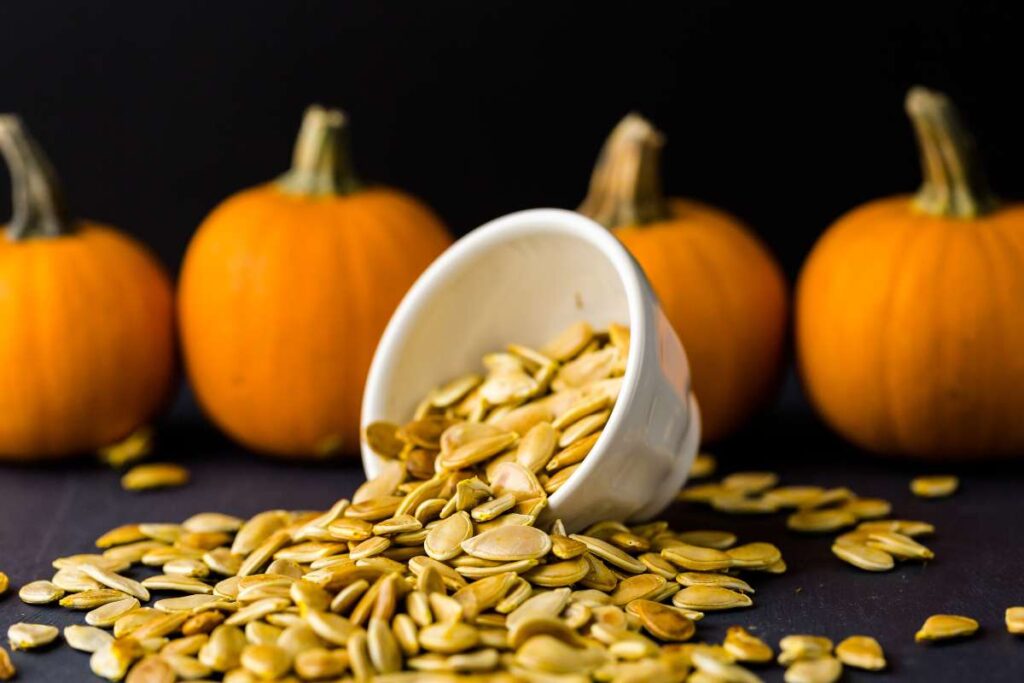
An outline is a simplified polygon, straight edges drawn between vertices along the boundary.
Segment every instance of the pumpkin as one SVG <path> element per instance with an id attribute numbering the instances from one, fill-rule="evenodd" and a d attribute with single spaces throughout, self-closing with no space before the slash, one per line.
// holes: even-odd
<path id="1" fill-rule="evenodd" d="M 715 441 L 735 431 L 774 394 L 784 360 L 788 305 L 786 280 L 779 266 L 759 239 L 733 215 L 691 199 L 665 198 L 661 191 L 658 162 L 664 138 L 644 118 L 631 113 L 616 126 L 605 144 L 592 177 L 588 194 L 578 210 L 612 230 L 642 266 L 666 315 L 683 344 L 690 363 L 693 388 L 702 412 L 704 442 Z"/>
<path id="2" fill-rule="evenodd" d="M 865 449 L 932 459 L 1024 453 L 1024 424 L 1019 413 L 1024 397 L 1024 205 L 997 203 L 987 186 L 972 141 L 947 96 L 918 87 L 909 91 L 905 103 L 920 146 L 924 181 L 918 193 L 871 201 L 842 216 L 816 243 L 803 269 L 798 283 L 796 339 L 800 374 L 812 404 L 833 428 Z"/>
<path id="3" fill-rule="evenodd" d="M 65 208 L 56 177 L 44 155 L 16 116 L 0 116 L 0 148 L 8 164 L 13 184 L 13 217 L 0 244 L 0 415 L 0 459 L 50 459 L 97 449 L 123 439 L 153 417 L 167 401 L 176 382 L 172 287 L 164 270 L 144 246 L 115 229 L 93 222 L 72 220 Z"/>
<path id="4" fill-rule="evenodd" d="M 195 233 L 184 258 L 179 285 L 179 311 L 183 350 L 188 375 L 199 402 L 211 419 L 233 438 L 252 449 L 281 456 L 314 457 L 357 451 L 359 440 L 359 409 L 363 385 L 377 341 L 399 300 L 426 266 L 450 244 L 450 237 L 436 216 L 420 202 L 397 190 L 362 185 L 353 173 L 344 114 L 314 106 L 305 113 L 291 169 L 275 181 L 238 193 L 217 206 Z"/>

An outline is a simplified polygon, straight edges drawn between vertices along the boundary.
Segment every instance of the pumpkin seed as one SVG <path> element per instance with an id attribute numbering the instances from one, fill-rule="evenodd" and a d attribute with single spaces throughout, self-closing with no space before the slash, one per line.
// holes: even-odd
<path id="1" fill-rule="evenodd" d="M 848 542 L 840 543 L 833 543 L 832 551 L 837 557 L 854 566 L 869 571 L 887 571 L 892 569 L 895 563 L 892 555 L 881 549 L 857 542 Z"/>
<path id="2" fill-rule="evenodd" d="M 805 533 L 814 533 L 833 532 L 856 523 L 857 519 L 851 511 L 841 508 L 826 508 L 822 509 L 815 509 L 801 510 L 789 516 L 787 520 L 787 527 L 792 530 Z"/>
<path id="3" fill-rule="evenodd" d="M 979 625 L 977 621 L 969 617 L 954 615 L 939 614 L 928 617 L 920 629 L 915 635 L 915 641 L 920 642 L 925 642 L 970 636 L 977 632 Z"/>
<path id="4" fill-rule="evenodd" d="M 295 654 L 294 666 L 296 673 L 304 680 L 316 680 L 339 677 L 348 669 L 348 653 L 343 651 L 331 651 L 321 647 L 315 647 Z"/>
<path id="5" fill-rule="evenodd" d="M 222 624 L 214 629 L 211 633 L 208 641 L 201 649 L 198 657 L 199 661 L 214 671 L 223 673 L 239 666 L 242 652 L 247 645 L 246 639 L 242 630 L 235 626 L 226 624 Z"/>
<path id="6" fill-rule="evenodd" d="M 763 492 L 762 498 L 778 508 L 800 508 L 812 504 L 821 499 L 825 491 L 822 487 L 801 485 L 802 486 L 789 486 L 779 487 Z"/>
<path id="7" fill-rule="evenodd" d="M 777 506 L 769 500 L 761 497 L 748 497 L 746 493 L 734 492 L 730 492 L 713 497 L 710 502 L 712 508 L 720 512 L 731 514 L 770 514 L 778 511 Z"/>
<path id="8" fill-rule="evenodd" d="M 132 664 L 145 654 L 141 643 L 133 638 L 114 639 L 102 646 L 93 653 L 90 658 L 90 667 L 93 673 L 109 680 L 118 681 L 124 678 Z"/>
<path id="9" fill-rule="evenodd" d="M 83 573 L 108 588 L 130 595 L 144 601 L 148 601 L 150 597 L 149 591 L 139 582 L 93 564 L 84 564 L 79 568 Z"/>
<path id="10" fill-rule="evenodd" d="M 1024 634 L 1024 607 L 1008 607 L 1005 612 L 1005 621 L 1008 632 L 1012 634 Z"/>
<path id="11" fill-rule="evenodd" d="M 285 650 L 273 644 L 249 644 L 243 650 L 240 657 L 241 665 L 260 679 L 274 679 L 284 675 L 291 667 L 291 658 Z"/>
<path id="12" fill-rule="evenodd" d="M 690 656 L 693 664 L 699 672 L 708 676 L 714 681 L 728 681 L 732 683 L 760 683 L 760 678 L 748 670 L 719 655 L 716 655 L 716 651 L 706 647 L 700 647 L 693 650 Z"/>
<path id="13" fill-rule="evenodd" d="M 199 579 L 184 575 L 170 574 L 165 574 L 161 575 L 155 575 L 147 578 L 142 581 L 141 586 L 155 590 L 176 591 L 194 594 L 210 594 L 214 591 L 213 587 Z"/>
<path id="14" fill-rule="evenodd" d="M 225 618 L 222 612 L 216 611 L 206 611 L 192 616 L 182 624 L 181 631 L 184 636 L 190 636 L 209 633 L 223 622 Z"/>
<path id="15" fill-rule="evenodd" d="M 16 668 L 11 660 L 7 651 L 2 647 L 0 647 L 0 680 L 9 680 L 15 677 L 17 673 Z"/>
<path id="16" fill-rule="evenodd" d="M 223 599 L 219 596 L 207 594 L 192 594 L 174 598 L 167 598 L 154 602 L 153 606 L 157 609 L 164 612 L 192 612 L 206 607 L 223 606 Z"/>
<path id="17" fill-rule="evenodd" d="M 90 653 L 94 652 L 114 639 L 110 633 L 94 626 L 71 625 L 64 628 L 63 632 L 64 638 L 69 646 L 77 650 Z"/>
<path id="18" fill-rule="evenodd" d="M 745 581 L 737 577 L 729 575 L 706 572 L 682 572 L 675 576 L 675 580 L 680 584 L 687 587 L 700 585 L 711 586 L 717 586 L 740 592 L 752 594 L 756 591 Z"/>
<path id="19" fill-rule="evenodd" d="M 607 661 L 607 655 L 595 648 L 580 649 L 567 644 L 550 635 L 538 635 L 528 639 L 515 653 L 515 663 L 527 670 L 549 674 L 578 674 L 588 675 Z"/>
<path id="20" fill-rule="evenodd" d="M 934 559 L 934 554 L 931 550 L 907 536 L 894 532 L 875 532 L 868 535 L 867 546 L 882 550 L 892 555 L 905 559 Z"/>
<path id="21" fill-rule="evenodd" d="M 552 588 L 569 586 L 583 580 L 590 571 L 590 566 L 585 555 L 574 559 L 540 565 L 526 572 L 523 576 L 529 582 L 537 586 Z"/>
<path id="22" fill-rule="evenodd" d="M 857 527 L 857 531 L 866 533 L 883 532 L 894 532 L 913 537 L 932 534 L 935 530 L 934 526 L 929 523 L 915 520 L 874 520 L 860 523 Z"/>
<path id="23" fill-rule="evenodd" d="M 684 588 L 674 595 L 672 599 L 673 605 L 682 608 L 696 610 L 704 612 L 748 607 L 752 605 L 752 601 L 749 595 L 718 586 L 695 585 Z"/>
<path id="24" fill-rule="evenodd" d="M 102 605 L 88 612 L 85 616 L 85 620 L 89 625 L 99 627 L 112 627 L 123 616 L 129 612 L 140 607 L 140 601 L 133 597 L 126 597 L 121 599 Z"/>
<path id="25" fill-rule="evenodd" d="M 882 648 L 876 639 L 869 636 L 855 635 L 845 639 L 838 644 L 835 649 L 835 655 L 843 664 L 856 668 L 872 671 L 878 671 L 886 668 L 886 662 Z"/>
<path id="26" fill-rule="evenodd" d="M 64 595 L 65 591 L 51 582 L 43 580 L 29 582 L 20 588 L 18 595 L 22 602 L 38 605 L 47 604 L 59 599 Z"/>
<path id="27" fill-rule="evenodd" d="M 79 610 L 91 610 L 109 603 L 122 600 L 131 596 L 123 592 L 111 589 L 98 589 L 84 591 L 66 596 L 59 601 L 60 606 L 68 609 Z"/>
<path id="28" fill-rule="evenodd" d="M 785 683 L 833 683 L 841 677 L 843 667 L 839 659 L 829 656 L 819 658 L 799 660 L 790 665 L 786 671 L 784 677 Z"/>
<path id="29" fill-rule="evenodd" d="M 147 655 L 133 665 L 126 679 L 126 683 L 174 683 L 177 679 L 177 674 L 166 660 L 156 655 Z"/>
<path id="30" fill-rule="evenodd" d="M 4 594 L 8 589 L 10 585 L 10 581 L 8 575 L 0 570 L 0 595 Z"/>
<path id="31" fill-rule="evenodd" d="M 772 661 L 775 654 L 769 645 L 740 626 L 730 626 L 722 645 L 738 662 L 765 663 Z"/>
<path id="32" fill-rule="evenodd" d="M 424 542 L 424 550 L 433 560 L 442 561 L 450 559 L 462 552 L 461 543 L 471 537 L 473 533 L 473 525 L 470 517 L 465 511 L 461 511 L 439 522 L 429 532 Z"/>
<path id="33" fill-rule="evenodd" d="M 212 673 L 212 669 L 201 662 L 195 657 L 178 653 L 166 652 L 166 646 L 161 653 L 162 659 L 169 665 L 178 678 L 185 680 L 194 680 L 208 677 Z"/>
<path id="34" fill-rule="evenodd" d="M 781 551 L 775 546 L 769 543 L 758 542 L 744 545 L 729 549 L 724 552 L 730 559 L 733 567 L 749 569 L 756 569 L 768 567 L 782 559 Z"/>
<path id="35" fill-rule="evenodd" d="M 822 658 L 830 655 L 833 648 L 832 641 L 822 636 L 806 635 L 789 635 L 782 638 L 779 643 L 780 653 L 777 660 L 780 665 L 787 666 L 797 661 Z"/>
<path id="36" fill-rule="evenodd" d="M 628 603 L 627 610 L 639 618 L 644 629 L 660 640 L 670 642 L 680 642 L 688 640 L 693 637 L 695 630 L 694 621 L 681 609 L 645 599 L 638 599 Z"/>
<path id="37" fill-rule="evenodd" d="M 729 475 L 721 480 L 721 484 L 726 490 L 737 491 L 747 494 L 756 494 L 761 493 L 776 486 L 779 480 L 778 474 L 766 471 L 751 471 L 747 472 L 737 472 Z"/>
<path id="38" fill-rule="evenodd" d="M 930 476 L 922 476 L 914 478 L 910 484 L 910 488 L 913 494 L 919 497 L 928 498 L 936 498 L 949 496 L 956 492 L 959 486 L 959 480 L 956 476 L 948 475 L 932 475 Z"/>
<path id="39" fill-rule="evenodd" d="M 892 506 L 890 502 L 879 498 L 860 498 L 859 497 L 848 501 L 842 505 L 842 508 L 850 512 L 859 519 L 876 519 L 884 517 L 890 514 Z"/>
<path id="40" fill-rule="evenodd" d="M 551 538 L 541 530 L 531 526 L 504 526 L 487 531 L 462 541 L 461 550 L 474 557 L 502 562 L 533 559 L 537 560 L 548 554 L 552 547 Z"/>
<path id="41" fill-rule="evenodd" d="M 689 472 L 689 478 L 693 479 L 710 477 L 714 474 L 717 467 L 716 457 L 708 453 L 698 453 L 695 457 Z"/>
<path id="42" fill-rule="evenodd" d="M 600 539 L 579 534 L 573 534 L 569 537 L 586 545 L 590 553 L 621 569 L 633 573 L 643 573 L 646 569 L 644 564 L 618 548 Z"/>
<path id="43" fill-rule="evenodd" d="M 42 647 L 54 641 L 59 634 L 58 630 L 55 626 L 20 622 L 9 627 L 7 635 L 11 647 L 16 650 L 22 650 Z"/>
<path id="44" fill-rule="evenodd" d="M 716 571 L 729 568 L 734 565 L 731 557 L 723 551 L 682 543 L 678 543 L 662 550 L 661 555 L 670 562 L 682 568 L 697 571 Z"/>
<path id="45" fill-rule="evenodd" d="M 153 432 L 151 427 L 145 425 L 138 428 L 123 440 L 96 450 L 100 460 L 115 468 L 120 468 L 140 460 L 148 455 L 152 448 Z"/>
<path id="46" fill-rule="evenodd" d="M 122 476 L 121 484 L 124 489 L 137 491 L 157 488 L 183 486 L 189 479 L 189 471 L 182 466 L 170 463 L 148 463 L 134 466 Z"/>

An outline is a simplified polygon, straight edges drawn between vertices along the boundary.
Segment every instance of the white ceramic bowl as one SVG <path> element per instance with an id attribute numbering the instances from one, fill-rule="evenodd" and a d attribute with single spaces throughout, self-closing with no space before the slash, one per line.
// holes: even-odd
<path id="1" fill-rule="evenodd" d="M 481 226 L 455 243 L 424 272 L 396 310 L 379 343 L 367 378 L 361 415 L 363 426 L 381 419 L 403 424 L 428 390 L 454 377 L 480 368 L 480 357 L 513 341 L 537 347 L 576 320 L 585 320 L 600 329 L 613 322 L 629 323 L 632 339 L 626 372 L 619 398 L 599 440 L 572 477 L 550 497 L 546 519 L 560 518 L 571 531 L 602 519 L 642 520 L 657 514 L 673 500 L 686 478 L 699 444 L 700 416 L 691 391 L 687 358 L 638 264 L 615 237 L 598 224 L 575 212 L 555 209 L 536 209 L 511 214 Z M 374 477 L 379 468 L 378 457 L 362 442 L 362 457 L 367 477 Z"/>

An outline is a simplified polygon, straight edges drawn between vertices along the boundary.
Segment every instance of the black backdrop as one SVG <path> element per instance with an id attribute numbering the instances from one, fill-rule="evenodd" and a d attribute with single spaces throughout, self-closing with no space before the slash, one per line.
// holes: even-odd
<path id="1" fill-rule="evenodd" d="M 750 2 L 601 3 L 304 1 L 250 2 L 25 1 L 0 3 L 0 111 L 21 112 L 58 166 L 76 213 L 117 225 L 149 242 L 174 270 L 195 225 L 226 194 L 272 177 L 285 168 L 302 110 L 311 101 L 340 106 L 352 114 L 357 166 L 366 179 L 405 188 L 430 203 L 457 234 L 510 210 L 546 205 L 574 207 L 581 198 L 601 140 L 619 117 L 633 108 L 650 117 L 668 135 L 665 188 L 716 203 L 748 220 L 783 260 L 791 279 L 819 232 L 841 212 L 872 197 L 915 189 L 919 175 L 914 144 L 901 105 L 906 87 L 918 82 L 949 91 L 975 129 L 995 187 L 1005 196 L 1022 196 L 1023 105 L 1016 94 L 1022 64 L 1019 34 L 1021 3 L 794 3 Z M 0 187 L 0 216 L 8 208 L 8 192 Z"/>

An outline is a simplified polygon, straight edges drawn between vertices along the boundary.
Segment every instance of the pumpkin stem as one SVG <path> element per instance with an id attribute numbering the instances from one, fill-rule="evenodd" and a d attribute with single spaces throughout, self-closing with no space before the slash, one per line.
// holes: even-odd
<path id="1" fill-rule="evenodd" d="M 577 211 L 610 228 L 628 225 L 638 225 L 666 219 L 670 214 L 666 200 L 662 193 L 659 170 L 660 154 L 665 138 L 646 119 L 635 113 L 629 113 L 612 131 L 602 149 L 592 175 L 588 193 Z"/>
<path id="2" fill-rule="evenodd" d="M 13 241 L 37 237 L 55 237 L 71 232 L 74 224 L 67 211 L 60 185 L 53 168 L 37 143 L 27 131 L 18 116 L 11 114 L 0 115 L 0 150 L 8 165 L 12 183 L 12 217 L 7 230 L 7 237 Z"/>
<path id="3" fill-rule="evenodd" d="M 313 105 L 306 110 L 295 145 L 291 169 L 277 179 L 277 184 L 284 192 L 306 195 L 342 195 L 351 193 L 362 187 L 355 175 L 351 159 L 347 117 L 342 111 Z"/>
<path id="4" fill-rule="evenodd" d="M 915 85 L 907 94 L 905 106 L 914 127 L 920 149 L 924 180 L 914 200 L 915 207 L 930 215 L 960 218 L 973 218 L 992 211 L 999 204 L 990 189 L 979 161 L 973 137 L 964 126 L 958 111 L 946 95 Z"/>

